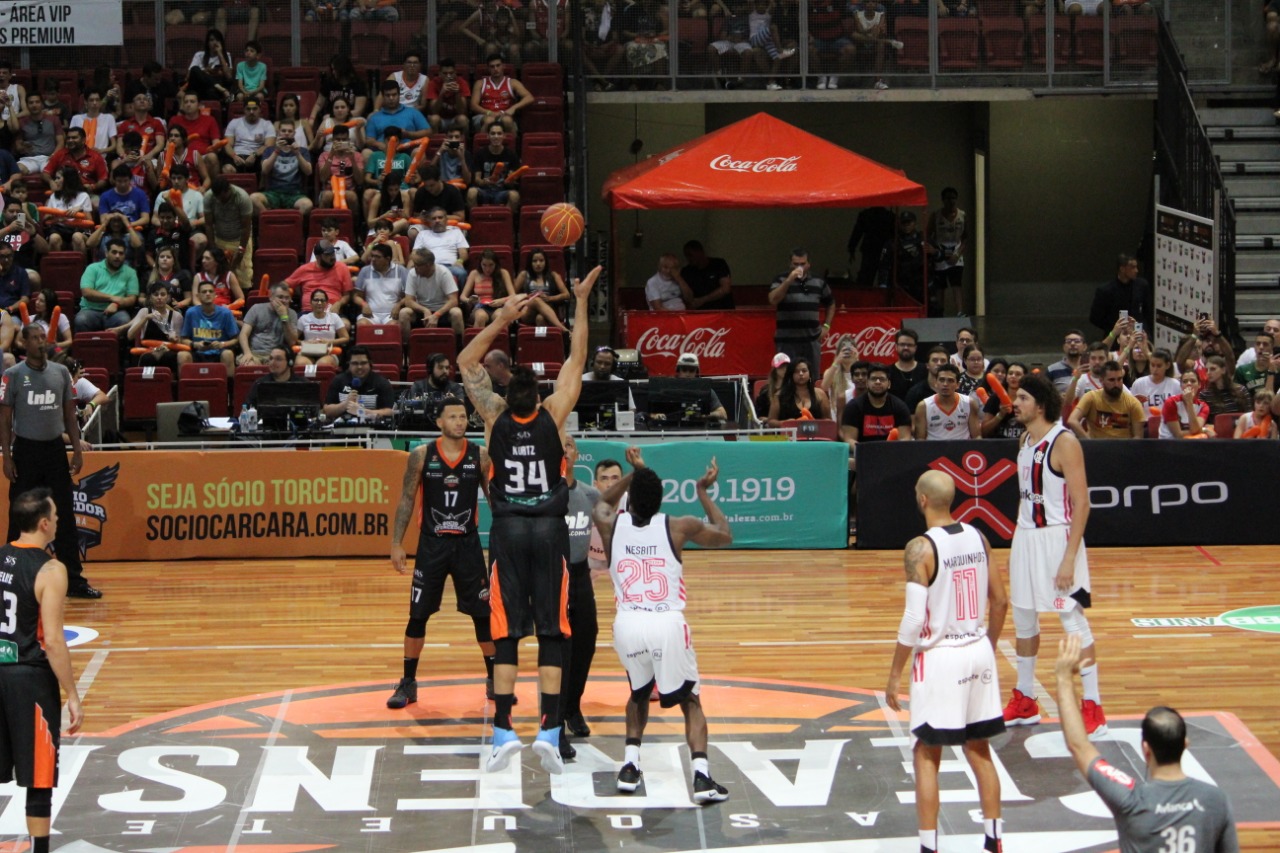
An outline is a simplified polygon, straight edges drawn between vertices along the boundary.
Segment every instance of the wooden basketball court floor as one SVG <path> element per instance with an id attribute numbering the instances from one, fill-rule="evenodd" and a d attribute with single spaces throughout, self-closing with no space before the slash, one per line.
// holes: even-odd
<path id="1" fill-rule="evenodd" d="M 119 850 L 476 850 L 718 849 L 774 845 L 793 851 L 915 850 L 915 825 L 903 722 L 888 711 L 881 697 L 903 603 L 900 553 L 851 551 L 699 552 L 687 556 L 688 616 L 704 681 L 713 773 L 732 788 L 732 800 L 706 810 L 662 806 L 687 773 L 688 754 L 672 747 L 645 764 L 652 818 L 609 794 L 622 751 L 624 686 L 609 640 L 613 596 L 606 577 L 596 580 L 602 633 L 584 711 L 593 731 L 566 775 L 590 773 L 578 788 L 553 789 L 528 752 L 509 789 L 487 789 L 472 775 L 490 711 L 469 619 L 453 611 L 452 590 L 428 627 L 419 704 L 391 713 L 383 704 L 398 676 L 409 584 L 382 559 L 209 561 L 89 564 L 88 575 L 106 594 L 100 602 L 69 602 L 67 623 L 99 634 L 72 649 L 87 719 L 79 737 L 65 738 L 54 848 L 75 852 Z M 1212 618 L 1246 607 L 1280 604 L 1275 547 L 1168 547 L 1090 550 L 1102 703 L 1118 732 L 1156 703 L 1206 715 L 1191 720 L 1191 750 L 1236 803 L 1244 850 L 1280 850 L 1280 683 L 1280 633 L 1247 629 Z M 1049 618 L 1037 672 L 1047 721 L 1003 735 L 995 750 L 1006 764 L 1006 850 L 1112 850 L 1107 821 L 1049 804 L 1085 795 L 1083 783 L 1053 746 L 1052 662 L 1061 627 Z M 527 743 L 536 729 L 532 644 L 525 644 L 516 723 Z M 679 713 L 655 707 L 645 751 L 682 742 Z M 944 813 L 943 836 L 977 833 L 966 811 L 977 806 L 960 790 Z M 801 751 L 818 718 L 823 736 L 848 738 L 832 763 Z M 473 745 L 465 761 L 432 771 L 427 754 L 443 741 Z M 1005 697 L 1013 684 L 1012 617 L 1006 622 L 998 675 Z M 1032 832 L 1080 829 L 1077 841 L 1054 847 Z M 1131 739 L 1105 745 L 1140 774 Z M 0 835 L 17 836 L 21 812 L 9 804 Z M 1143 627 L 1133 619 L 1188 619 L 1198 625 Z M 304 749 L 272 753 L 287 769 L 262 768 L 268 746 Z M 757 759 L 776 748 L 772 770 Z"/>

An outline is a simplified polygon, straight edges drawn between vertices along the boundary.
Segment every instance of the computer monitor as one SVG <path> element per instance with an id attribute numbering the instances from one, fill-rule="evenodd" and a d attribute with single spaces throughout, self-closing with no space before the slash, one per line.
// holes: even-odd
<path id="1" fill-rule="evenodd" d="M 649 379 L 647 393 L 647 412 L 652 422 L 654 414 L 662 416 L 667 424 L 696 423 L 704 421 L 713 409 L 715 397 L 712 381 L 705 378 L 684 378 L 654 377 Z"/>
<path id="2" fill-rule="evenodd" d="M 615 429 L 615 415 L 617 411 L 629 411 L 631 407 L 629 383 L 625 381 L 605 380 L 584 380 L 575 409 L 578 414 L 578 421 L 581 428 Z"/>
<path id="3" fill-rule="evenodd" d="M 304 427 L 319 414 L 321 406 L 320 382 L 303 380 L 283 382 L 267 381 L 260 384 L 257 390 L 257 409 L 261 429 L 287 431 L 291 424 L 296 428 Z"/>

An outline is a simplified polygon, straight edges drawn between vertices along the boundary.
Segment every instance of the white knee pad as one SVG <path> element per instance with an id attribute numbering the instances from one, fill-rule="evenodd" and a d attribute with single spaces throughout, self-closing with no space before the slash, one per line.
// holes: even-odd
<path id="1" fill-rule="evenodd" d="M 1036 637 L 1039 633 L 1039 624 L 1038 613 L 1033 609 L 1028 609 L 1012 606 L 1015 631 L 1015 638 L 1024 640 Z"/>
<path id="2" fill-rule="evenodd" d="M 1076 634 L 1080 636 L 1082 648 L 1087 648 L 1093 644 L 1094 640 L 1087 618 L 1078 606 L 1067 611 L 1060 612 L 1060 617 L 1064 631 L 1069 634 Z"/>

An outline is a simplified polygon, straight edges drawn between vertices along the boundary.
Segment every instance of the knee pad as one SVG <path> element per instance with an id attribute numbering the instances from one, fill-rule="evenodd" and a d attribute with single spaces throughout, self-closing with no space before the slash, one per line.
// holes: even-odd
<path id="1" fill-rule="evenodd" d="M 495 664 L 517 666 L 518 664 L 518 641 L 511 638 L 504 638 L 495 641 Z"/>
<path id="2" fill-rule="evenodd" d="M 421 639 L 425 638 L 427 618 L 417 619 L 410 617 L 406 626 L 405 633 L 406 637 L 412 639 Z"/>
<path id="3" fill-rule="evenodd" d="M 538 667 L 563 667 L 563 650 L 565 643 L 564 639 L 560 637 L 550 637 L 538 636 Z"/>
<path id="4" fill-rule="evenodd" d="M 1060 619 L 1065 633 L 1079 635 L 1082 648 L 1086 648 L 1093 644 L 1094 640 L 1087 618 L 1079 607 L 1060 613 Z"/>
<path id="5" fill-rule="evenodd" d="M 28 788 L 26 796 L 26 816 L 34 818 L 51 818 L 52 788 Z"/>
<path id="6" fill-rule="evenodd" d="M 488 643 L 492 641 L 492 635 L 489 617 L 473 617 L 473 625 L 476 639 L 478 643 Z"/>
<path id="7" fill-rule="evenodd" d="M 1030 639 L 1039 635 L 1039 624 L 1038 613 L 1033 609 L 1026 609 L 1015 606 L 1012 607 L 1016 639 Z"/>

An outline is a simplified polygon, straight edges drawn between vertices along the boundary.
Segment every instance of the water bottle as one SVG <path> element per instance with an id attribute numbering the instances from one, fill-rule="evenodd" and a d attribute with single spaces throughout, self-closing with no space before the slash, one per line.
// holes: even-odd
<path id="1" fill-rule="evenodd" d="M 248 423 L 249 418 L 248 411 L 248 404 L 244 403 L 238 419 L 239 431 L 242 433 L 247 432 L 249 428 Z"/>
<path id="2" fill-rule="evenodd" d="M 258 412 L 256 407 L 249 407 L 247 411 L 248 419 L 248 431 L 257 431 L 259 424 Z"/>

